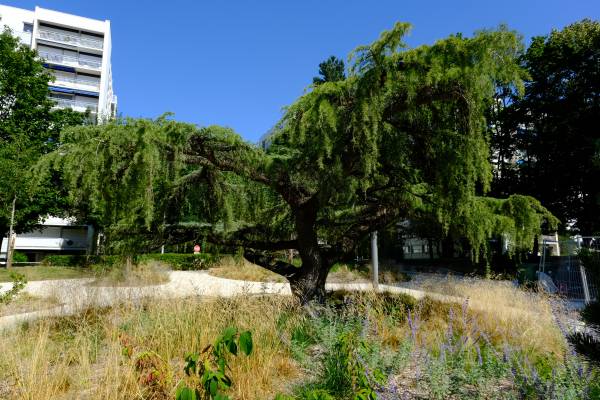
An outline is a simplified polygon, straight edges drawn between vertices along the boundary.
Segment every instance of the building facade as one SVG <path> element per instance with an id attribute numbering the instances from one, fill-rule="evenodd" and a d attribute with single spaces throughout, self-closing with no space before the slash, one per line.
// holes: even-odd
<path id="1" fill-rule="evenodd" d="M 36 50 L 55 79 L 50 85 L 51 97 L 59 108 L 69 108 L 82 112 L 89 111 L 96 121 L 100 123 L 116 116 L 117 99 L 113 90 L 111 60 L 111 32 L 109 20 L 101 21 L 36 7 L 34 11 L 7 6 L 0 5 L 0 26 L 9 28 L 14 36 L 20 37 L 22 43 Z"/>
<path id="2" fill-rule="evenodd" d="M 95 123 L 103 123 L 116 116 L 117 98 L 113 89 L 111 59 L 111 32 L 109 20 L 98 20 L 64 13 L 37 7 L 33 10 L 21 9 L 0 4 L 0 28 L 4 29 L 9 28 L 13 36 L 18 37 L 23 44 L 37 51 L 45 66 L 54 75 L 54 81 L 49 83 L 50 97 L 56 104 L 56 108 L 69 108 L 79 112 L 88 112 Z M 21 234 L 14 238 L 14 249 L 26 254 L 31 262 L 40 261 L 45 255 L 59 252 L 70 254 L 92 252 L 94 238 L 92 226 L 80 225 L 73 220 L 49 217 L 43 221 L 40 229 Z M 5 237 L 0 250 L 0 261 L 6 258 L 8 241 Z"/>

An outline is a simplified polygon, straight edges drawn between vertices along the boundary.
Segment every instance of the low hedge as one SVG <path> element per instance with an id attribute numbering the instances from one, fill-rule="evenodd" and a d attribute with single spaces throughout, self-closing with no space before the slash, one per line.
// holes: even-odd
<path id="1" fill-rule="evenodd" d="M 174 270 L 198 270 L 207 269 L 214 265 L 220 258 L 210 253 L 190 254 L 166 253 L 164 254 L 146 254 L 138 256 L 138 262 L 157 261 L 169 265 Z"/>
<path id="2" fill-rule="evenodd" d="M 185 254 L 171 253 L 161 254 L 145 254 L 134 256 L 134 262 L 139 263 L 154 261 L 160 262 L 166 264 L 173 270 L 197 270 L 208 269 L 218 261 L 219 257 L 212 254 L 205 253 L 197 254 Z M 114 255 L 102 255 L 98 256 L 78 255 L 52 255 L 44 257 L 42 264 L 49 266 L 65 266 L 86 267 L 96 265 L 107 267 L 111 267 L 124 263 L 124 256 Z"/>

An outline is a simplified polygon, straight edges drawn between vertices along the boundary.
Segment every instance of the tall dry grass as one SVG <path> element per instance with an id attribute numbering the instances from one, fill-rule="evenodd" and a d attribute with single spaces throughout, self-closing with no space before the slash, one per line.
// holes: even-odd
<path id="1" fill-rule="evenodd" d="M 565 352 L 564 338 L 557 325 L 547 295 L 529 290 L 525 290 L 508 281 L 503 281 L 471 278 L 463 279 L 449 277 L 444 280 L 438 280 L 424 281 L 419 288 L 425 291 L 464 299 L 468 299 L 468 307 L 477 317 L 478 324 L 498 342 L 505 340 L 515 344 L 524 349 L 529 349 L 534 352 L 545 353 L 559 357 Z"/>
<path id="2" fill-rule="evenodd" d="M 0 381 L 8 382 L 9 393 L 0 393 L 0 397 L 16 399 L 173 399 L 176 388 L 184 378 L 183 368 L 185 355 L 189 352 L 201 350 L 216 339 L 226 327 L 232 326 L 253 331 L 255 350 L 249 357 L 239 356 L 232 361 L 233 397 L 237 399 L 262 399 L 274 397 L 276 392 L 284 390 L 286 383 L 299 378 L 300 374 L 293 359 L 283 345 L 277 333 L 277 319 L 282 310 L 292 307 L 289 298 L 264 297 L 241 297 L 230 299 L 201 300 L 196 298 L 167 301 L 148 301 L 138 305 L 124 305 L 109 309 L 92 309 L 79 316 L 49 319 L 4 334 L 0 339 Z M 148 352 L 155 356 L 161 376 L 150 384 L 144 380 L 148 371 L 139 368 L 135 363 Z"/>
<path id="3" fill-rule="evenodd" d="M 250 281 L 263 282 L 287 282 L 284 277 L 263 268 L 244 259 L 242 260 L 237 260 L 231 256 L 223 256 L 215 266 L 209 269 L 209 274 L 219 277 L 229 279 Z"/>
<path id="4" fill-rule="evenodd" d="M 308 379 L 316 371 L 305 370 L 294 357 L 289 346 L 290 334 L 294 327 L 307 323 L 308 314 L 296 306 L 292 298 L 280 296 L 240 296 L 229 299 L 199 297 L 168 300 L 145 300 L 103 309 L 95 307 L 74 317 L 47 318 L 0 335 L 0 398 L 23 399 L 172 399 L 179 384 L 186 379 L 183 372 L 184 358 L 187 353 L 200 351 L 219 336 L 227 326 L 253 331 L 254 351 L 250 357 L 238 356 L 231 361 L 233 386 L 229 395 L 235 399 L 273 399 L 276 393 L 287 392 L 297 383 Z M 430 290 L 444 295 L 468 298 L 468 302 L 446 303 L 429 299 L 417 301 L 409 297 L 371 293 L 351 294 L 331 309 L 331 315 L 336 316 L 341 305 L 367 321 L 383 345 L 398 349 L 413 335 L 406 311 L 412 309 L 412 327 L 418 318 L 417 341 L 427 348 L 434 348 L 444 341 L 452 319 L 456 329 L 485 331 L 494 346 L 509 345 L 531 355 L 531 360 L 549 355 L 559 360 L 565 352 L 564 341 L 554 322 L 549 305 L 543 296 L 516 288 L 505 282 L 449 280 L 445 282 L 431 282 Z M 147 356 L 158 375 L 148 382 L 148 368 L 140 367 L 138 361 Z"/>

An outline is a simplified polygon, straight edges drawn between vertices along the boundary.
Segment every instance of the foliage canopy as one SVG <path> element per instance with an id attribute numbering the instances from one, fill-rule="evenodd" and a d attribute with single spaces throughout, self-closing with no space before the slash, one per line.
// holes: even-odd
<path id="1" fill-rule="evenodd" d="M 466 236 L 476 257 L 493 234 L 507 235 L 514 249 L 530 247 L 543 221 L 557 222 L 533 197 L 513 196 L 503 200 L 484 197 L 492 179 L 484 113 L 498 86 L 508 84 L 521 89 L 524 73 L 516 61 L 524 48 L 519 36 L 505 28 L 478 32 L 470 38 L 455 34 L 432 45 L 409 49 L 402 40 L 411 25 L 399 22 L 371 45 L 358 47 L 352 54 L 347 78 L 319 83 L 288 107 L 265 149 L 245 142 L 231 129 L 215 126 L 201 128 L 168 119 L 119 121 L 103 126 L 70 128 L 63 133 L 60 149 L 45 160 L 40 172 L 50 164 L 63 171 L 74 201 L 89 206 L 117 244 L 144 237 L 148 246 L 203 238 L 217 243 L 244 247 L 247 258 L 286 277 L 302 301 L 323 297 L 326 274 L 334 262 L 351 256 L 358 243 L 369 233 L 404 219 L 430 215 L 445 229 Z M 300 268 L 284 261 L 277 251 L 296 248 L 303 262 Z"/>
<path id="2" fill-rule="evenodd" d="M 27 172 L 37 161 L 41 155 L 56 149 L 59 132 L 66 126 L 84 123 L 85 115 L 66 110 L 52 110 L 53 104 L 48 98 L 49 91 L 48 84 L 53 78 L 34 51 L 21 44 L 18 38 L 12 36 L 8 29 L 0 34 L 0 183 L 0 241 L 5 237 L 9 226 L 13 200 L 16 204 L 15 222 L 17 231 L 26 231 L 37 225 L 40 217 L 49 214 L 60 215 L 65 206 L 66 193 L 62 192 L 56 176 L 48 175 L 41 185 L 34 185 L 32 178 Z"/>

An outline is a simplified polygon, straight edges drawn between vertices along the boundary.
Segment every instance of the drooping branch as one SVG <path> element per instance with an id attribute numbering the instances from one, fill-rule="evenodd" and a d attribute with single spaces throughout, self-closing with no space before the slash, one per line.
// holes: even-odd
<path id="1" fill-rule="evenodd" d="M 248 249 L 244 251 L 244 257 L 249 261 L 277 274 L 281 275 L 288 279 L 293 278 L 298 273 L 300 268 L 284 261 L 274 256 L 265 254 L 264 252 L 259 252 Z"/>
<path id="2" fill-rule="evenodd" d="M 272 185 L 272 180 L 255 165 L 247 165 L 246 161 L 240 158 L 240 151 L 244 151 L 249 153 L 255 150 L 246 145 L 240 144 L 236 146 L 225 146 L 219 147 L 219 142 L 200 134 L 195 134 L 190 137 L 189 142 L 190 147 L 189 151 L 185 153 L 184 162 L 191 164 L 217 168 L 221 171 L 229 171 L 259 183 L 267 185 Z M 215 150 L 219 151 L 218 155 Z"/>

